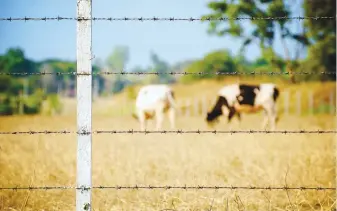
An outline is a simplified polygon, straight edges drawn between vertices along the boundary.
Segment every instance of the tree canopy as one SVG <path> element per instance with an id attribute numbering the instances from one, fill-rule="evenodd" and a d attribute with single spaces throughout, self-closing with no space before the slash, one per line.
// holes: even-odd
<path id="1" fill-rule="evenodd" d="M 262 20 L 257 17 L 280 17 L 299 16 L 292 14 L 292 7 L 295 1 L 277 0 L 242 0 L 230 1 L 222 0 L 218 1 L 212 1 L 208 4 L 208 8 L 211 9 L 211 13 L 201 17 L 205 19 L 229 18 L 228 23 L 215 20 L 209 21 L 208 33 L 220 36 L 230 36 L 242 39 L 241 52 L 250 44 L 255 43 L 259 45 L 263 56 L 267 59 L 274 71 L 276 70 L 285 71 L 284 65 L 287 64 L 287 70 L 291 72 L 295 69 L 299 69 L 298 58 L 291 58 L 290 51 L 295 51 L 294 46 L 289 47 L 285 41 L 290 40 L 308 48 L 308 53 L 307 60 L 301 63 L 302 69 L 307 68 L 314 70 L 335 72 L 336 56 L 335 42 L 336 38 L 336 31 L 335 20 L 327 19 L 302 21 L 302 31 L 292 29 L 290 23 L 295 20 L 285 19 L 270 19 Z M 336 1 L 332 0 L 328 0 L 323 5 L 320 1 L 304 0 L 302 5 L 305 16 L 335 16 L 336 12 Z M 285 55 L 285 59 L 280 58 L 275 52 L 273 45 L 275 41 L 277 30 L 280 34 L 280 37 Z M 248 17 L 253 19 L 249 22 L 253 26 L 253 30 L 249 31 L 243 21 L 235 21 L 239 17 Z"/>

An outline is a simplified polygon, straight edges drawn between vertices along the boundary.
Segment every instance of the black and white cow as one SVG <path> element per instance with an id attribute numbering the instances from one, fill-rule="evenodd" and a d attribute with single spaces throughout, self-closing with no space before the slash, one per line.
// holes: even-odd
<path id="1" fill-rule="evenodd" d="M 146 124 L 147 120 L 151 119 L 156 118 L 156 129 L 158 130 L 161 128 L 164 116 L 164 112 L 165 114 L 168 110 L 169 121 L 170 119 L 171 128 L 174 129 L 175 127 L 175 113 L 176 107 L 173 90 L 167 85 L 163 84 L 153 84 L 147 85 L 142 87 L 139 91 L 136 99 L 135 108 L 137 113 L 132 116 L 138 120 L 139 120 L 141 130 L 146 130 Z"/>
<path id="2" fill-rule="evenodd" d="M 274 130 L 276 126 L 277 118 L 277 111 L 276 102 L 279 96 L 280 92 L 276 85 L 271 83 L 263 83 L 258 85 L 254 85 L 242 84 L 238 83 L 225 86 L 219 90 L 218 94 L 218 98 L 212 110 L 209 112 L 207 114 L 206 120 L 209 125 L 213 125 L 216 122 L 218 122 L 218 118 L 222 115 L 228 118 L 228 124 L 236 114 L 240 122 L 241 120 L 240 113 L 255 113 L 259 111 L 264 110 L 265 115 L 265 119 L 262 123 L 262 127 L 264 130 L 267 126 L 269 121 L 272 130 Z"/>

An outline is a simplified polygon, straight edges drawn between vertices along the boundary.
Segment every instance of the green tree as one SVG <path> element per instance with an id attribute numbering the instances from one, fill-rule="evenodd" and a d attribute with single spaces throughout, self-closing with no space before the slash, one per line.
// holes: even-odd
<path id="1" fill-rule="evenodd" d="M 43 97 L 39 92 L 39 82 L 38 77 L 23 75 L 13 75 L 9 76 L 5 75 L 0 75 L 0 115 L 9 115 L 21 112 L 28 113 L 39 113 Z M 9 73 L 33 73 L 38 71 L 37 67 L 37 63 L 33 61 L 26 58 L 23 50 L 19 48 L 9 48 L 5 54 L 0 56 L 0 72 Z M 25 98 L 21 95 L 23 91 L 28 91 L 23 94 L 30 94 Z"/>
<path id="2" fill-rule="evenodd" d="M 119 72 L 124 71 L 125 71 L 125 68 L 129 60 L 129 48 L 126 46 L 116 46 L 111 54 L 107 57 L 106 61 L 107 67 L 113 71 Z M 124 79 L 122 75 L 118 74 L 114 75 L 114 79 L 110 81 L 111 77 L 109 75 L 105 78 L 113 83 L 112 92 L 116 93 L 122 91 L 126 85 L 128 81 Z"/>
<path id="3" fill-rule="evenodd" d="M 334 19 L 329 20 L 325 19 L 320 20 L 305 20 L 304 23 L 307 29 L 305 34 L 311 45 L 309 46 L 308 51 L 308 56 L 306 60 L 302 63 L 302 68 L 306 70 L 309 69 L 312 71 L 320 72 L 323 71 L 328 72 L 332 72 L 336 73 L 336 20 Z M 320 1 L 304 0 L 303 6 L 304 8 L 305 16 L 336 16 L 336 0 L 327 0 L 322 3 Z M 329 79 L 335 80 L 336 75 L 319 75 L 319 79 Z"/>
<path id="4" fill-rule="evenodd" d="M 284 0 L 258 0 L 254 1 L 250 0 L 246 0 L 230 1 L 223 0 L 219 1 L 213 1 L 208 4 L 208 6 L 212 11 L 213 13 L 203 16 L 204 19 L 211 18 L 230 18 L 227 24 L 223 24 L 223 22 L 215 20 L 210 20 L 208 32 L 220 36 L 228 35 L 243 39 L 241 51 L 243 51 L 246 46 L 254 42 L 259 45 L 264 55 L 269 54 L 269 62 L 273 63 L 276 62 L 273 66 L 275 67 L 279 66 L 277 61 L 278 59 L 272 47 L 276 37 L 276 32 L 279 31 L 281 35 L 281 39 L 282 43 L 288 63 L 288 71 L 293 72 L 289 61 L 291 60 L 288 48 L 285 41 L 287 39 L 294 40 L 303 44 L 307 44 L 307 41 L 303 35 L 296 32 L 291 32 L 289 24 L 288 24 L 291 20 L 284 19 L 266 20 L 258 19 L 250 21 L 253 27 L 253 31 L 248 31 L 246 25 L 243 25 L 243 22 L 234 20 L 235 18 L 242 17 L 279 17 L 290 16 L 291 12 L 290 7 L 291 2 L 287 5 Z M 290 77 L 294 82 L 294 76 Z"/>
<path id="5" fill-rule="evenodd" d="M 174 77 L 166 73 L 170 72 L 170 67 L 168 63 L 161 59 L 159 57 L 156 53 L 152 52 L 150 54 L 150 58 L 152 63 L 152 67 L 153 67 L 151 72 L 153 72 L 160 73 L 154 77 L 153 76 L 152 82 L 157 83 L 170 83 L 174 82 Z"/>
<path id="6" fill-rule="evenodd" d="M 124 71 L 124 69 L 129 60 L 129 48 L 126 46 L 116 46 L 111 54 L 108 56 L 107 61 L 107 65 L 112 69 L 119 72 L 122 71 Z"/>
<path id="7" fill-rule="evenodd" d="M 47 75 L 43 77 L 41 77 L 41 84 L 47 93 L 56 93 L 59 91 L 70 90 L 74 88 L 74 85 L 76 81 L 76 76 L 72 74 L 68 74 L 64 75 Z M 45 72 L 52 72 L 56 73 L 57 72 L 64 73 L 75 72 L 77 71 L 76 64 L 75 62 L 71 61 L 64 61 L 57 59 L 48 59 L 40 62 L 39 63 L 39 70 Z"/>
<path id="8" fill-rule="evenodd" d="M 102 92 L 104 89 L 104 85 L 105 81 L 104 76 L 99 74 L 94 74 L 92 78 L 93 82 L 93 86 L 98 85 L 98 94 L 102 93 Z M 92 72 L 94 73 L 98 73 L 102 72 L 103 68 L 103 62 L 102 60 L 98 58 L 99 59 L 95 59 L 92 68 Z M 99 84 L 96 84 L 97 83 Z"/>
<path id="9" fill-rule="evenodd" d="M 37 71 L 36 67 L 36 63 L 26 58 L 23 50 L 19 48 L 9 48 L 6 53 L 0 57 L 0 70 L 1 72 L 12 73 L 16 72 L 17 73 L 23 73 L 27 72 L 28 73 L 32 73 Z M 12 76 L 15 77 L 24 77 L 19 75 L 17 76 Z"/>
<path id="10" fill-rule="evenodd" d="M 202 59 L 194 62 L 190 65 L 184 70 L 188 73 L 196 73 L 194 74 L 186 75 L 180 78 L 184 82 L 192 81 L 197 79 L 212 78 L 221 78 L 224 76 L 220 74 L 218 75 L 214 74 L 217 72 L 222 73 L 232 73 L 236 72 L 240 64 L 239 64 L 227 50 L 221 50 L 213 52 L 212 52 L 208 54 Z M 196 74 L 202 72 L 204 74 Z"/>

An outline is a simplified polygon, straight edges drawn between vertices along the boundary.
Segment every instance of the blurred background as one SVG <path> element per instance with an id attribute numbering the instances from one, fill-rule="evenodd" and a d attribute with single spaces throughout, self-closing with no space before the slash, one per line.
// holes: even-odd
<path id="1" fill-rule="evenodd" d="M 321 72 L 336 73 L 335 42 L 335 24 L 333 19 L 304 20 L 281 19 L 277 20 L 248 20 L 219 22 L 213 21 L 178 21 L 174 22 L 164 21 L 119 21 L 93 21 L 93 72 L 113 71 L 140 72 L 182 72 L 193 73 L 202 72 L 206 73 L 219 72 L 229 73 L 234 72 L 295 72 L 293 76 L 286 75 L 265 77 L 253 76 L 230 77 L 212 74 L 200 75 L 98 75 L 93 77 L 93 91 L 94 99 L 107 99 L 112 103 L 123 93 L 133 100 L 136 93 L 135 87 L 150 83 L 168 83 L 173 85 L 198 84 L 204 81 L 212 84 L 218 82 L 224 86 L 226 80 L 273 81 L 284 84 L 290 89 L 304 83 L 318 84 L 317 89 L 308 85 L 303 91 L 311 91 L 313 96 L 309 97 L 307 93 L 302 93 L 302 98 L 312 98 L 314 111 L 329 112 L 335 99 L 329 99 L 334 89 L 335 75 L 320 74 Z M 76 71 L 76 21 L 70 21 L 19 21 L 15 22 L 4 21 L 0 22 L 2 42 L 0 44 L 0 69 L 2 73 L 20 72 L 34 73 L 43 71 L 67 73 Z M 222 17 L 289 16 L 293 17 L 304 16 L 327 16 L 334 14 L 334 1 L 323 3 L 316 1 L 260 1 L 228 3 L 225 1 L 215 2 L 193 1 L 157 3 L 148 0 L 140 4 L 128 0 L 118 4 L 108 1 L 93 1 L 93 17 L 154 17 Z M 76 98 L 76 77 L 72 75 L 22 76 L 11 76 L 1 75 L 1 115 L 52 113 L 72 113 L 68 104 Z M 24 1 L 2 1 L 1 11 L 2 17 L 58 17 L 75 17 L 76 1 L 52 1 L 48 3 L 36 0 Z M 203 89 L 196 92 L 196 97 L 205 97 L 207 90 Z M 296 72 L 318 73 L 304 76 L 296 74 Z M 188 94 L 183 97 L 194 97 L 192 93 Z M 307 106 L 310 99 L 304 99 Z M 292 100 L 289 107 L 296 102 Z"/>
<path id="2" fill-rule="evenodd" d="M 207 1 L 203 0 L 141 1 L 126 0 L 122 1 L 92 0 L 93 17 L 160 17 L 191 18 L 250 17 L 335 17 L 311 19 L 289 19 L 205 21 L 93 21 L 92 32 L 93 65 L 91 70 L 96 73 L 108 71 L 116 72 L 175 73 L 212 73 L 289 72 L 295 74 L 263 75 L 239 75 L 193 74 L 93 75 L 93 130 L 139 129 L 139 124 L 131 117 L 137 92 L 145 84 L 164 83 L 173 86 L 180 109 L 176 124 L 178 129 L 207 129 L 204 121 L 206 113 L 213 105 L 217 92 L 222 86 L 238 82 L 253 84 L 264 82 L 275 82 L 282 91 L 278 103 L 280 119 L 277 129 L 309 129 L 334 130 L 336 105 L 336 0 L 259 0 L 251 1 L 235 0 Z M 172 135 L 131 135 L 93 135 L 93 182 L 98 185 L 159 184 L 222 185 L 226 184 L 245 185 L 284 185 L 286 172 L 288 184 L 296 186 L 335 186 L 334 134 L 253 135 L 241 134 L 230 136 L 209 134 L 180 136 Z M 73 74 L 57 75 L 33 75 L 38 72 L 70 73 L 76 71 L 76 21 L 70 20 L 50 21 L 0 21 L 0 131 L 53 130 L 76 130 L 76 78 Z M 335 193 L 330 191 L 304 193 L 295 191 L 287 196 L 282 192 L 269 193 L 224 191 L 170 191 L 136 192 L 98 191 L 93 193 L 95 210 L 158 210 L 166 208 L 181 210 L 196 210 L 209 209 L 210 203 L 217 210 L 285 210 L 289 209 L 306 210 L 311 209 L 331 210 L 335 201 Z M 76 135 L 18 135 L 0 137 L 0 186 L 57 185 L 74 185 L 76 180 Z M 74 191 L 69 190 L 48 192 L 0 192 L 0 210 L 72 210 L 74 206 Z M 0 5 L 0 17 L 76 17 L 76 0 L 53 0 L 1 0 Z M 243 115 L 242 129 L 260 129 L 261 114 Z M 225 120 L 217 129 L 229 129 Z M 28 73 L 32 75 L 10 75 L 6 73 Z M 299 71 L 316 74 L 299 75 Z M 164 129 L 168 129 L 168 123 L 164 120 Z"/>

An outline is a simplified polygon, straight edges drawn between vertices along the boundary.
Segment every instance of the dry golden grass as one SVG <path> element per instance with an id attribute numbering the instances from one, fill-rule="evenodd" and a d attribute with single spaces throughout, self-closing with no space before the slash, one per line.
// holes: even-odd
<path id="1" fill-rule="evenodd" d="M 335 146 L 333 134 L 237 134 L 233 135 L 217 134 L 182 134 L 178 135 L 150 134 L 127 135 L 115 134 L 93 135 L 93 185 L 113 186 L 118 185 L 188 185 L 223 186 L 227 185 L 240 186 L 314 186 L 335 187 Z M 93 210 L 200 210 L 331 210 L 335 205 L 335 191 L 325 191 L 237 190 L 93 190 Z M 76 182 L 76 135 L 16 135 L 0 136 L 0 186 L 74 186 Z M 0 191 L 0 210 L 75 210 L 75 190 L 54 190 L 38 191 Z M 59 130 L 63 129 L 76 130 L 76 118 L 74 113 L 70 115 L 52 117 L 44 116 L 0 117 L 0 131 L 27 130 Z M 301 117 L 293 116 L 282 116 L 277 129 L 335 129 L 335 117 L 326 115 Z M 97 100 L 94 106 L 93 128 L 102 130 L 140 128 L 130 115 L 123 117 L 109 117 L 97 111 L 105 107 Z M 181 117 L 177 121 L 178 129 L 206 129 L 203 116 Z M 260 129 L 262 115 L 258 114 L 243 116 L 242 129 Z M 219 124 L 217 129 L 228 129 L 227 124 Z M 165 122 L 165 129 L 169 124 Z M 114 107 L 108 106 L 108 110 Z"/>

